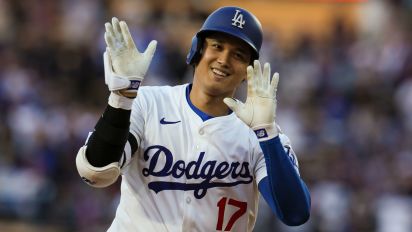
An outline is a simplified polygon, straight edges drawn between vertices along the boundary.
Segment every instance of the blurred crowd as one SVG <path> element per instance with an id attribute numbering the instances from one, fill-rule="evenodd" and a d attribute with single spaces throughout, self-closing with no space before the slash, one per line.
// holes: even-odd
<path id="1" fill-rule="evenodd" d="M 139 49 L 143 50 L 153 38 L 159 42 L 145 85 L 172 85 L 190 81 L 193 70 L 184 63 L 192 37 L 214 5 L 215 1 L 101 0 L 0 0 L 0 230 L 9 223 L 27 223 L 34 226 L 52 226 L 51 231 L 104 231 L 113 219 L 119 196 L 119 183 L 105 189 L 94 189 L 81 182 L 75 167 L 75 155 L 107 104 L 108 91 L 104 84 L 102 54 L 105 49 L 103 24 L 113 16 L 118 16 L 127 22 Z M 360 18 L 371 18 L 359 23 L 358 27 L 349 27 L 341 17 L 330 22 L 331 33 L 320 40 L 302 32 L 294 46 L 284 49 L 271 28 L 264 29 L 265 39 L 261 54 L 280 74 L 278 121 L 282 129 L 291 139 L 300 162 L 301 174 L 308 185 L 312 196 L 312 215 L 310 221 L 303 226 L 292 228 L 281 225 L 262 200 L 256 231 L 346 232 L 351 231 L 405 232 L 412 230 L 412 111 L 412 1 L 382 1 L 371 3 Z"/>

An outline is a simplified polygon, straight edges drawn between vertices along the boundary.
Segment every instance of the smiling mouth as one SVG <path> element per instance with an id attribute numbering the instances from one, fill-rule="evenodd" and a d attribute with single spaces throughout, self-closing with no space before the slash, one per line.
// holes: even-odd
<path id="1" fill-rule="evenodd" d="M 212 72 L 218 77 L 223 78 L 229 76 L 229 73 L 226 72 L 215 68 L 212 68 Z"/>

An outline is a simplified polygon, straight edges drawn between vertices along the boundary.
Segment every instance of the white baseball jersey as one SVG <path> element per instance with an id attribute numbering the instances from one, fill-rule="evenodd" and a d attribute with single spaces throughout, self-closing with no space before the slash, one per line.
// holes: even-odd
<path id="1" fill-rule="evenodd" d="M 108 231 L 112 232 L 139 231 L 226 231 L 252 231 L 256 220 L 259 196 L 258 183 L 267 175 L 264 157 L 255 133 L 232 113 L 226 116 L 218 117 L 203 121 L 190 106 L 187 97 L 187 84 L 173 87 L 168 86 L 156 87 L 141 87 L 137 97 L 133 104 L 130 131 L 137 138 L 139 146 L 138 151 L 132 156 L 121 160 L 122 169 L 121 197 L 114 221 Z M 284 146 L 287 139 L 284 135 L 281 139 Z M 128 144 L 125 150 L 131 149 Z"/>

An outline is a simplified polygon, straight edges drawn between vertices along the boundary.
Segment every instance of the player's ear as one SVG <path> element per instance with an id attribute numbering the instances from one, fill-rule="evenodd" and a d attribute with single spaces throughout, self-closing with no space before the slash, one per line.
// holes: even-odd
<path id="1" fill-rule="evenodd" d="M 205 46 L 206 42 L 205 44 L 204 39 L 201 39 L 200 43 L 201 43 L 198 55 L 196 60 L 196 64 L 198 64 L 202 58 L 204 54 L 205 48 Z"/>

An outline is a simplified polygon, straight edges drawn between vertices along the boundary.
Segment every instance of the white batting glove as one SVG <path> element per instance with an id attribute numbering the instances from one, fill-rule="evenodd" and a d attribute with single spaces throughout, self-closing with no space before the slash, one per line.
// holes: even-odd
<path id="1" fill-rule="evenodd" d="M 279 74 L 275 72 L 271 81 L 270 75 L 271 76 L 270 64 L 266 63 L 262 72 L 261 66 L 259 60 L 254 60 L 254 67 L 250 66 L 247 67 L 247 81 L 248 85 L 247 98 L 245 103 L 233 98 L 225 98 L 224 103 L 246 124 L 255 131 L 259 141 L 264 141 L 276 137 L 278 134 L 278 130 L 275 121 L 277 101 L 276 98 L 276 94 L 279 78 Z"/>
<path id="2" fill-rule="evenodd" d="M 106 30 L 105 35 L 105 39 L 107 46 L 106 51 L 104 54 L 105 76 L 105 81 L 109 88 L 109 90 L 117 94 L 131 98 L 136 97 L 138 88 L 143 80 L 151 62 L 153 56 L 156 49 L 157 41 L 154 40 L 150 42 L 144 53 L 140 53 L 136 47 L 128 28 L 127 24 L 123 21 L 119 21 L 116 17 L 112 17 L 112 23 L 106 23 L 105 26 Z"/>

